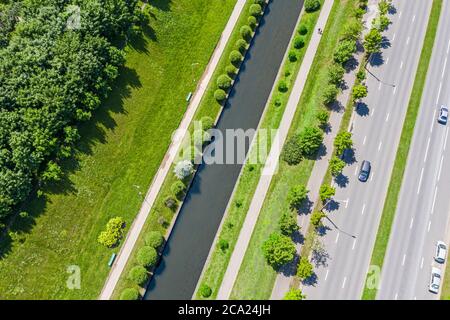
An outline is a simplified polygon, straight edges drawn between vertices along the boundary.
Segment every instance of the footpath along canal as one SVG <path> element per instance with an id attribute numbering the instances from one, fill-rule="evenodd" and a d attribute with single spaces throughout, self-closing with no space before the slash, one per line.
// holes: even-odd
<path id="1" fill-rule="evenodd" d="M 148 300 L 173 299 L 191 299 L 194 292 L 205 262 L 243 164 L 235 164 L 202 164 L 199 168 L 193 181 L 164 250 L 160 265 L 156 269 L 155 274 L 148 287 L 144 298 Z M 270 2 L 240 71 L 225 107 L 221 115 L 216 128 L 223 132 L 223 145 L 227 144 L 225 132 L 228 129 L 256 129 L 265 107 L 303 5 L 303 0 L 276 0 Z M 249 142 L 245 147 L 245 152 L 248 152 Z M 226 149 L 223 156 L 226 160 Z"/>

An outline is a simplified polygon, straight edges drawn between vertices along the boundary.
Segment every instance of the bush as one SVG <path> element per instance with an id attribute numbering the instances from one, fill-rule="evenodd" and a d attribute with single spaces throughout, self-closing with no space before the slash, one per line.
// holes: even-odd
<path id="1" fill-rule="evenodd" d="M 294 62 L 297 61 L 297 54 L 294 50 L 290 50 L 292 51 L 289 51 L 288 56 L 290 62 Z"/>
<path id="2" fill-rule="evenodd" d="M 303 38 L 304 37 L 296 36 L 294 39 L 294 48 L 299 49 L 303 48 L 305 44 L 305 42 Z"/>
<path id="3" fill-rule="evenodd" d="M 125 223 L 122 217 L 116 217 L 109 220 L 106 226 L 106 230 L 101 232 L 97 239 L 99 243 L 109 248 L 116 246 L 121 239 L 123 235 L 123 230 Z"/>
<path id="4" fill-rule="evenodd" d="M 345 69 L 339 64 L 332 64 L 329 69 L 328 72 L 329 83 L 334 85 L 337 86 L 341 85 L 345 73 Z"/>
<path id="5" fill-rule="evenodd" d="M 218 243 L 218 245 L 221 250 L 221 251 L 225 252 L 229 247 L 229 245 L 228 241 L 224 240 L 225 239 L 220 239 Z"/>
<path id="6" fill-rule="evenodd" d="M 137 289 L 133 288 L 128 288 L 123 290 L 120 296 L 120 300 L 137 300 L 139 297 L 139 293 Z"/>
<path id="7" fill-rule="evenodd" d="M 319 9 L 320 7 L 320 1 L 318 0 L 306 0 L 304 3 L 304 7 L 306 12 L 311 13 L 309 12 L 313 12 Z"/>
<path id="8" fill-rule="evenodd" d="M 288 86 L 286 80 L 285 81 L 284 79 L 280 81 L 278 85 L 278 89 L 279 91 L 284 93 L 288 91 Z"/>
<path id="9" fill-rule="evenodd" d="M 315 156 L 323 140 L 323 132 L 319 128 L 313 127 L 305 127 L 299 135 L 299 143 L 302 154 L 305 158 L 306 156 L 310 157 Z"/>
<path id="10" fill-rule="evenodd" d="M 365 80 L 366 79 L 366 75 L 365 71 L 361 70 L 357 72 L 357 79 L 361 82 Z"/>
<path id="11" fill-rule="evenodd" d="M 175 181 L 172 185 L 171 187 L 171 191 L 174 196 L 179 199 L 183 197 L 185 190 L 186 192 L 186 187 L 182 181 Z"/>
<path id="12" fill-rule="evenodd" d="M 214 121 L 211 117 L 207 116 L 205 116 L 200 119 L 200 120 L 202 127 L 203 130 L 206 131 L 207 131 L 213 128 L 214 126 Z"/>
<path id="13" fill-rule="evenodd" d="M 253 30 L 255 29 L 257 24 L 257 20 L 255 16 L 249 16 L 248 19 L 248 24 Z"/>
<path id="14" fill-rule="evenodd" d="M 360 19 L 353 18 L 350 20 L 344 25 L 342 38 L 345 39 L 351 39 L 355 41 L 359 38 L 363 29 L 363 25 Z"/>
<path id="15" fill-rule="evenodd" d="M 291 238 L 285 236 L 278 233 L 272 233 L 267 240 L 263 244 L 262 249 L 266 260 L 273 268 L 277 269 L 281 266 L 287 263 L 292 261 L 296 252 L 295 246 Z"/>
<path id="16" fill-rule="evenodd" d="M 298 137 L 296 135 L 295 137 L 291 137 L 286 143 L 284 146 L 281 156 L 284 161 L 290 165 L 296 165 L 301 162 L 302 158 L 302 152 L 298 141 Z"/>
<path id="17" fill-rule="evenodd" d="M 243 58 L 242 54 L 238 51 L 237 50 L 233 50 L 230 54 L 230 61 L 234 66 L 238 66 L 241 62 Z"/>
<path id="18" fill-rule="evenodd" d="M 147 268 L 151 268 L 152 267 L 156 264 L 158 257 L 157 251 L 153 247 L 147 246 L 143 246 L 145 247 L 140 248 L 137 253 L 137 260 L 139 264 Z"/>
<path id="19" fill-rule="evenodd" d="M 306 35 L 308 31 L 307 27 L 303 24 L 301 24 L 298 30 L 298 33 L 301 35 Z"/>
<path id="20" fill-rule="evenodd" d="M 242 26 L 240 30 L 240 33 L 243 38 L 248 41 L 249 40 L 251 39 L 252 34 L 252 30 L 250 26 L 244 25 L 246 26 Z"/>
<path id="21" fill-rule="evenodd" d="M 337 96 L 339 92 L 338 88 L 334 85 L 332 84 L 328 84 L 324 89 L 322 95 L 323 103 L 326 105 L 330 105 L 336 101 Z"/>
<path id="22" fill-rule="evenodd" d="M 257 4 L 252 4 L 249 9 L 249 12 L 251 16 L 258 17 L 262 14 L 262 9 L 261 5 Z"/>
<path id="23" fill-rule="evenodd" d="M 265 0 L 254 0 L 254 3 L 257 4 L 258 4 L 262 7 L 266 4 Z"/>
<path id="24" fill-rule="evenodd" d="M 331 158 L 329 163 L 330 167 L 331 174 L 335 177 L 341 174 L 345 166 L 345 162 L 339 158 L 335 156 Z"/>
<path id="25" fill-rule="evenodd" d="M 145 267 L 141 266 L 135 266 L 130 270 L 128 275 L 128 279 L 132 281 L 138 285 L 144 285 L 148 279 L 148 273 Z"/>
<path id="26" fill-rule="evenodd" d="M 323 184 L 320 188 L 320 192 L 319 190 L 321 200 L 324 202 L 329 199 L 335 195 L 336 189 L 330 185 L 326 184 Z"/>
<path id="27" fill-rule="evenodd" d="M 346 39 L 339 42 L 337 47 L 334 53 L 334 60 L 336 63 L 345 64 L 352 56 L 356 51 L 357 49 L 356 45 L 356 41 L 352 39 Z"/>
<path id="28" fill-rule="evenodd" d="M 144 241 L 146 245 L 156 249 L 159 249 L 161 245 L 162 245 L 164 241 L 164 237 L 162 236 L 160 232 L 156 231 L 149 231 L 151 232 L 147 233 L 144 239 Z"/>
<path id="29" fill-rule="evenodd" d="M 304 200 L 306 200 L 308 192 L 309 192 L 305 186 L 301 185 L 296 185 L 289 190 L 287 197 L 287 199 L 291 207 L 296 208 L 300 207 Z"/>
<path id="30" fill-rule="evenodd" d="M 300 289 L 290 289 L 286 294 L 283 299 L 284 300 L 302 300 L 306 297 L 302 292 Z"/>
<path id="31" fill-rule="evenodd" d="M 295 215 L 290 212 L 286 212 L 284 213 L 283 213 L 279 221 L 279 227 L 283 235 L 290 236 L 295 232 L 299 230 L 299 228 Z"/>
<path id="32" fill-rule="evenodd" d="M 164 203 L 166 207 L 172 210 L 176 209 L 178 204 L 177 201 L 177 200 L 170 196 L 169 196 L 165 199 Z"/>
<path id="33" fill-rule="evenodd" d="M 326 217 L 326 214 L 320 211 L 314 211 L 311 215 L 310 221 L 312 225 L 316 228 L 318 228 L 322 226 L 322 218 Z"/>
<path id="34" fill-rule="evenodd" d="M 200 295 L 205 298 L 206 298 L 210 297 L 212 293 L 212 289 L 206 284 L 201 284 L 200 288 L 199 289 Z"/>
<path id="35" fill-rule="evenodd" d="M 382 40 L 382 36 L 379 30 L 375 28 L 372 28 L 369 33 L 365 35 L 364 43 L 364 47 L 367 54 L 378 53 L 381 49 Z"/>
<path id="36" fill-rule="evenodd" d="M 232 78 L 236 75 L 237 69 L 232 65 L 228 65 L 225 70 L 228 77 Z"/>
<path id="37" fill-rule="evenodd" d="M 176 165 L 174 169 L 174 173 L 177 178 L 181 180 L 182 180 L 190 176 L 194 171 L 193 165 L 191 161 L 189 160 L 180 160 Z"/>
<path id="38" fill-rule="evenodd" d="M 312 276 L 314 272 L 313 271 L 313 267 L 312 265 L 307 258 L 303 257 L 301 257 L 298 264 L 297 269 L 297 277 L 302 280 L 304 280 Z"/>
<path id="39" fill-rule="evenodd" d="M 346 149 L 350 149 L 353 147 L 352 134 L 349 132 L 345 131 L 340 133 L 336 135 L 334 142 L 334 145 L 336 152 L 337 155 L 342 155 L 343 153 Z"/>
<path id="40" fill-rule="evenodd" d="M 226 99 L 226 93 L 225 91 L 221 89 L 217 89 L 214 93 L 214 97 L 217 101 L 221 102 Z"/>
<path id="41" fill-rule="evenodd" d="M 244 54 L 247 49 L 247 45 L 248 45 L 246 41 L 243 39 L 239 39 L 236 43 L 236 47 L 239 51 L 240 52 L 242 53 L 240 54 Z"/>
<path id="42" fill-rule="evenodd" d="M 352 97 L 353 101 L 356 101 L 362 99 L 368 95 L 367 87 L 361 84 L 358 85 L 355 85 L 352 90 Z"/>
<path id="43" fill-rule="evenodd" d="M 327 126 L 328 125 L 329 117 L 330 116 L 328 112 L 324 110 L 318 111 L 317 118 L 319 122 L 319 126 L 323 128 Z"/>
<path id="44" fill-rule="evenodd" d="M 224 75 L 220 75 L 217 79 L 217 86 L 225 91 L 227 91 L 231 86 L 232 79 L 227 75 L 223 74 Z"/>

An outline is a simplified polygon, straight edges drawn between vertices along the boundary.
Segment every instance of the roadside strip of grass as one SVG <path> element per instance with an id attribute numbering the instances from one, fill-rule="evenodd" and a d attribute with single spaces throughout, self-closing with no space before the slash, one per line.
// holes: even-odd
<path id="1" fill-rule="evenodd" d="M 241 172 L 234 191 L 227 208 L 223 222 L 214 243 L 208 260 L 199 282 L 206 284 L 212 289 L 212 295 L 208 298 L 203 298 L 197 290 L 195 297 L 197 299 L 215 299 L 217 295 L 241 229 L 258 183 L 265 163 L 264 159 L 259 159 L 258 164 L 252 164 L 246 163 Z M 261 145 L 270 150 L 271 142 L 271 135 L 262 137 L 261 130 L 269 130 L 278 128 L 288 101 L 293 86 L 311 38 L 315 28 L 316 23 L 320 14 L 320 10 L 311 13 L 307 13 L 303 11 L 295 30 L 287 52 L 293 51 L 297 53 L 297 59 L 291 62 L 286 54 L 284 61 L 281 67 L 270 98 L 261 122 L 258 129 L 258 137 L 255 138 L 249 154 L 259 154 L 259 149 Z M 295 38 L 300 36 L 299 29 L 300 26 L 305 26 L 307 30 L 306 34 L 301 36 L 304 40 L 304 46 L 299 49 L 295 49 Z M 281 81 L 285 81 L 289 89 L 284 93 L 278 91 L 278 86 Z M 222 250 L 218 245 L 219 240 L 224 241 L 228 244 L 228 249 Z M 320 0 L 322 5 L 324 0 Z"/>
<path id="2" fill-rule="evenodd" d="M 396 209 L 405 169 L 416 120 L 420 105 L 429 65 L 432 53 L 439 20 L 442 6 L 442 0 L 434 0 L 431 11 L 418 67 L 402 131 L 401 136 L 391 177 L 380 223 L 374 247 L 370 264 L 382 268 Z M 362 298 L 364 300 L 375 300 L 378 289 L 369 289 L 365 286 Z M 372 277 L 368 273 L 367 278 Z"/>
<path id="3" fill-rule="evenodd" d="M 262 245 L 269 235 L 277 229 L 280 216 L 290 208 L 286 199 L 290 187 L 299 184 L 306 185 L 310 177 L 314 164 L 314 160 L 304 159 L 299 165 L 291 166 L 280 160 L 278 172 L 273 178 L 266 198 L 253 233 L 231 294 L 230 299 L 258 299 L 265 300 L 270 298 L 277 273 L 272 267 L 267 264 L 262 251 Z M 313 64 L 310 71 L 294 118 L 287 139 L 298 133 L 307 126 L 317 125 L 317 114 L 322 108 L 322 92 L 328 83 L 328 70 L 333 61 L 333 54 L 339 39 L 341 28 L 351 15 L 356 4 L 355 0 L 347 0 L 343 1 L 335 1 L 322 36 Z"/>

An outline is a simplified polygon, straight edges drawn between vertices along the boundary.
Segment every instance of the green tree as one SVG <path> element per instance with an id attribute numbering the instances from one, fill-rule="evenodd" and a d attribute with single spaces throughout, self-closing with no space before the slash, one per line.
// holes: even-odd
<path id="1" fill-rule="evenodd" d="M 247 41 L 251 39 L 252 34 L 252 30 L 250 26 L 244 25 L 246 26 L 242 26 L 240 30 L 241 36 Z"/>
<path id="2" fill-rule="evenodd" d="M 125 222 L 122 217 L 114 217 L 109 220 L 106 226 L 106 230 L 102 231 L 98 237 L 98 242 L 103 245 L 109 248 L 116 246 L 121 239 L 123 235 L 123 229 L 125 225 Z"/>
<path id="3" fill-rule="evenodd" d="M 149 246 L 145 246 L 141 248 L 140 248 L 137 253 L 137 260 L 139 264 L 147 268 L 151 268 L 151 267 L 155 266 L 156 263 L 158 259 L 158 255 L 155 249 L 155 248 Z"/>
<path id="4" fill-rule="evenodd" d="M 329 113 L 325 110 L 320 110 L 317 114 L 317 118 L 319 122 L 319 126 L 322 128 L 324 128 L 328 125 L 329 117 Z"/>
<path id="5" fill-rule="evenodd" d="M 345 73 L 345 69 L 339 64 L 332 64 L 328 70 L 328 73 L 329 83 L 335 85 L 333 86 L 338 86 L 342 84 L 343 78 Z"/>
<path id="6" fill-rule="evenodd" d="M 296 36 L 294 39 L 294 46 L 296 49 L 300 49 L 304 47 L 305 43 L 304 38 L 300 36 Z"/>
<path id="7" fill-rule="evenodd" d="M 352 148 L 353 144 L 352 138 L 352 134 L 349 132 L 345 131 L 338 134 L 337 134 L 334 141 L 334 145 L 336 152 L 337 153 L 335 154 L 342 155 L 345 150 L 350 149 Z"/>
<path id="8" fill-rule="evenodd" d="M 128 275 L 128 279 L 132 281 L 138 285 L 143 285 L 147 282 L 148 278 L 148 273 L 145 267 L 141 266 L 135 266 L 130 270 Z"/>
<path id="9" fill-rule="evenodd" d="M 337 96 L 339 92 L 338 88 L 334 85 L 332 84 L 328 84 L 324 89 L 322 95 L 323 99 L 323 103 L 326 105 L 330 105 L 336 101 Z"/>
<path id="10" fill-rule="evenodd" d="M 287 197 L 289 203 L 291 207 L 297 208 L 301 206 L 302 202 L 306 200 L 309 190 L 303 185 L 296 185 L 289 190 Z"/>
<path id="11" fill-rule="evenodd" d="M 214 95 L 215 99 L 219 102 L 221 102 L 226 99 L 226 95 L 227 95 L 225 91 L 221 89 L 217 89 L 214 93 Z"/>
<path id="12" fill-rule="evenodd" d="M 283 299 L 284 300 L 302 300 L 306 298 L 306 297 L 302 292 L 300 289 L 290 289 L 285 295 Z"/>
<path id="13" fill-rule="evenodd" d="M 120 300 L 137 300 L 139 297 L 139 293 L 137 289 L 133 288 L 128 288 L 123 290 L 120 296 Z"/>
<path id="14" fill-rule="evenodd" d="M 302 156 L 302 150 L 300 146 L 298 137 L 294 135 L 294 137 L 289 138 L 285 145 L 284 146 L 282 152 L 281 157 L 284 161 L 290 165 L 296 165 L 301 162 Z"/>
<path id="15" fill-rule="evenodd" d="M 343 170 L 345 166 L 345 162 L 339 158 L 335 156 L 331 158 L 329 163 L 331 174 L 335 177 L 342 173 Z"/>
<path id="16" fill-rule="evenodd" d="M 352 56 L 356 51 L 357 49 L 355 40 L 351 39 L 343 39 L 343 40 L 339 42 L 336 49 L 334 53 L 334 61 L 337 63 L 341 64 L 345 64 Z"/>
<path id="17" fill-rule="evenodd" d="M 262 13 L 262 9 L 261 5 L 257 4 L 252 4 L 249 9 L 249 12 L 251 16 L 259 17 Z"/>
<path id="18" fill-rule="evenodd" d="M 173 195 L 179 199 L 181 199 L 184 194 L 185 190 L 186 192 L 186 187 L 182 181 L 178 180 L 179 181 L 175 181 L 171 186 L 171 191 Z"/>
<path id="19" fill-rule="evenodd" d="M 308 157 L 314 156 L 317 152 L 323 140 L 323 131 L 316 127 L 305 127 L 302 131 L 298 136 L 300 148 L 303 156 L 310 156 Z"/>
<path id="20" fill-rule="evenodd" d="M 279 221 L 279 227 L 283 235 L 290 236 L 295 232 L 299 230 L 299 228 L 295 215 L 290 212 L 284 212 L 281 217 Z"/>
<path id="21" fill-rule="evenodd" d="M 316 228 L 318 228 L 322 226 L 322 219 L 326 217 L 326 214 L 320 211 L 314 211 L 311 215 L 310 221 L 312 225 Z"/>
<path id="22" fill-rule="evenodd" d="M 328 184 L 323 184 L 320 188 L 319 194 L 322 201 L 323 202 L 324 202 L 329 199 L 335 195 L 336 189 L 330 185 Z"/>
<path id="23" fill-rule="evenodd" d="M 352 97 L 353 101 L 356 101 L 362 99 L 368 95 L 367 87 L 361 84 L 358 85 L 355 85 L 352 90 Z"/>
<path id="24" fill-rule="evenodd" d="M 372 28 L 368 34 L 366 34 L 364 41 L 364 45 L 365 51 L 369 54 L 377 53 L 380 52 L 382 43 L 382 36 L 379 30 L 375 28 Z"/>
<path id="25" fill-rule="evenodd" d="M 306 12 L 310 13 L 311 12 L 317 11 L 320 7 L 320 1 L 318 0 L 306 0 L 304 3 L 304 7 Z"/>
<path id="26" fill-rule="evenodd" d="M 277 269 L 283 265 L 287 263 L 292 261 L 296 252 L 295 246 L 291 238 L 278 233 L 272 233 L 269 237 L 263 244 L 262 249 L 267 262 L 274 268 Z"/>
<path id="27" fill-rule="evenodd" d="M 241 62 L 243 58 L 242 54 L 238 51 L 237 50 L 233 50 L 230 54 L 230 61 L 234 66 L 238 66 Z M 230 87 L 231 85 L 231 78 L 230 80 Z M 220 88 L 223 89 L 225 88 Z"/>
<path id="28" fill-rule="evenodd" d="M 299 279 L 303 281 L 304 280 L 312 276 L 314 272 L 313 270 L 313 266 L 306 257 L 301 257 L 297 266 L 297 274 L 296 274 Z"/>
<path id="29" fill-rule="evenodd" d="M 207 298 L 211 296 L 212 292 L 212 289 L 206 284 L 204 283 L 200 286 L 199 290 L 200 294 L 203 298 Z"/>
<path id="30" fill-rule="evenodd" d="M 232 80 L 228 75 L 224 74 L 222 75 L 220 75 L 217 79 L 217 85 L 220 89 L 227 90 L 231 87 Z M 241 58 L 240 52 L 239 54 L 239 60 L 238 58 L 239 62 Z M 236 50 L 235 52 L 237 52 Z"/>
<path id="31" fill-rule="evenodd" d="M 159 231 L 151 231 L 145 235 L 144 240 L 145 244 L 156 249 L 159 249 L 163 243 L 164 242 L 164 238 Z"/>
<path id="32" fill-rule="evenodd" d="M 363 29 L 363 25 L 360 19 L 354 18 L 352 18 L 344 25 L 342 37 L 344 38 L 342 39 L 350 39 L 354 41 L 355 41 L 359 38 L 361 34 Z"/>

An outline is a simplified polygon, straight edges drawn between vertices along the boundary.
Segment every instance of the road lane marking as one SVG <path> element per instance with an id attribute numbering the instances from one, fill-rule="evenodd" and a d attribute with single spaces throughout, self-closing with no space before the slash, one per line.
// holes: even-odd
<path id="1" fill-rule="evenodd" d="M 378 147 L 378 151 L 380 151 L 382 145 L 382 141 L 381 140 Z"/>
<path id="2" fill-rule="evenodd" d="M 422 169 L 419 182 L 417 193 L 418 195 L 420 192 L 421 186 L 424 170 L 423 166 Z"/>
<path id="3" fill-rule="evenodd" d="M 424 259 L 424 257 L 422 257 L 421 261 L 420 268 L 423 269 Z"/>
<path id="4" fill-rule="evenodd" d="M 430 139 L 431 141 L 430 136 L 428 139 L 427 146 L 424 159 L 424 162 L 426 162 L 429 149 L 430 143 Z"/>
<path id="5" fill-rule="evenodd" d="M 415 14 L 412 19 L 412 22 L 414 22 L 416 17 Z"/>
<path id="6" fill-rule="evenodd" d="M 406 254 L 404 254 L 402 262 L 402 266 L 404 266 L 406 258 Z"/>
<path id="7" fill-rule="evenodd" d="M 366 141 L 366 137 L 367 139 L 366 135 L 363 140 L 363 145 L 365 145 Z"/>
<path id="8" fill-rule="evenodd" d="M 394 33 L 393 37 L 391 42 L 394 42 L 396 35 L 396 33 Z M 449 42 L 449 44 L 450 44 L 450 43 Z"/>
<path id="9" fill-rule="evenodd" d="M 400 19 L 402 15 L 402 11 L 400 11 L 399 15 L 399 19 Z"/>
<path id="10" fill-rule="evenodd" d="M 364 215 L 364 213 L 366 205 L 364 204 L 363 203 L 362 212 L 361 214 Z"/>
<path id="11" fill-rule="evenodd" d="M 349 198 L 346 198 L 348 199 L 344 202 L 346 203 L 345 208 L 348 208 L 349 200 Z"/>
<path id="12" fill-rule="evenodd" d="M 370 175 L 370 181 L 372 181 L 374 175 L 374 171 L 372 171 L 372 173 Z"/>
<path id="13" fill-rule="evenodd" d="M 329 270 L 327 270 L 325 277 L 325 281 L 326 281 L 329 273 Z"/>
<path id="14" fill-rule="evenodd" d="M 356 243 L 356 239 L 354 239 L 353 246 L 352 245 L 352 250 L 356 249 L 355 248 Z"/>
<path id="15" fill-rule="evenodd" d="M 446 134 L 444 144 L 444 151 L 445 151 L 447 143 L 448 133 L 449 130 L 447 126 L 446 130 Z"/>
<path id="16" fill-rule="evenodd" d="M 345 277 L 344 276 L 342 287 L 342 289 L 344 289 L 346 282 L 347 278 Z"/>
<path id="17" fill-rule="evenodd" d="M 356 175 L 358 170 L 358 167 L 355 167 L 355 170 L 354 175 Z"/>
<path id="18" fill-rule="evenodd" d="M 447 54 L 449 54 L 450 50 L 450 39 L 448 45 L 447 50 Z"/>
<path id="19" fill-rule="evenodd" d="M 371 116 L 375 115 L 374 114 L 375 108 L 373 108 L 371 112 Z"/>
<path id="20" fill-rule="evenodd" d="M 403 61 L 401 61 L 400 68 L 401 70 L 403 67 Z"/>
<path id="21" fill-rule="evenodd" d="M 437 187 L 436 185 L 435 190 L 433 200 L 431 211 L 431 215 L 433 214 L 435 205 L 436 198 L 437 192 Z"/>
<path id="22" fill-rule="evenodd" d="M 380 81 L 378 88 L 378 90 L 381 90 L 382 83 Z"/>
<path id="23" fill-rule="evenodd" d="M 431 220 L 430 220 L 428 226 L 428 228 L 427 232 L 431 231 L 430 230 L 431 224 Z"/>
<path id="24" fill-rule="evenodd" d="M 410 37 L 408 37 L 406 43 L 406 45 L 408 45 L 410 41 Z"/>
<path id="25" fill-rule="evenodd" d="M 414 220 L 414 218 L 412 218 L 411 221 L 410 225 L 410 229 L 412 229 Z"/>
<path id="26" fill-rule="evenodd" d="M 438 182 L 440 179 L 442 168 L 444 157 L 442 154 L 439 170 L 438 175 Z"/>
<path id="27" fill-rule="evenodd" d="M 390 114 L 389 112 L 386 117 L 385 122 L 388 122 Z"/>
<path id="28" fill-rule="evenodd" d="M 389 57 L 387 57 L 385 65 L 386 63 L 386 66 L 389 62 Z"/>
<path id="29" fill-rule="evenodd" d="M 396 87 L 394 87 L 393 89 L 393 93 L 395 96 L 396 91 Z"/>
<path id="30" fill-rule="evenodd" d="M 442 72 L 441 78 L 444 78 L 445 73 L 446 69 L 447 59 L 448 59 L 446 56 L 445 60 L 444 65 Z"/>
<path id="31" fill-rule="evenodd" d="M 340 234 L 338 231 L 335 241 L 335 243 L 337 243 L 339 239 Z"/>
<path id="32" fill-rule="evenodd" d="M 398 298 L 398 292 L 397 294 L 396 292 L 395 297 L 394 299 L 397 300 Z"/>

